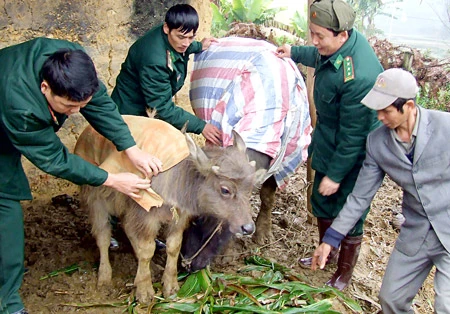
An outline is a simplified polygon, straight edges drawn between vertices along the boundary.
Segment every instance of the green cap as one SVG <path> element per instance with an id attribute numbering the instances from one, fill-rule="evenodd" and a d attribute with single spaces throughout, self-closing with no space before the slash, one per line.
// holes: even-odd
<path id="1" fill-rule="evenodd" d="M 346 31 L 351 29 L 355 20 L 356 14 L 354 9 L 347 3 L 343 0 L 316 0 L 311 4 L 310 11 L 310 19 L 311 23 L 327 28 L 331 29 L 338 32 L 342 31 Z"/>

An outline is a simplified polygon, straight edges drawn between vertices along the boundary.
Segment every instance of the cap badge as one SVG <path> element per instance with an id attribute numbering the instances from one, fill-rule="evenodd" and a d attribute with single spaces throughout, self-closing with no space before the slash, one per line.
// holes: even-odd
<path id="1" fill-rule="evenodd" d="M 386 83 L 383 77 L 380 77 L 376 82 L 376 86 L 380 88 L 384 88 L 386 87 Z"/>
<path id="2" fill-rule="evenodd" d="M 312 17 L 313 18 L 317 18 L 317 12 L 316 11 L 312 12 L 311 18 Z"/>

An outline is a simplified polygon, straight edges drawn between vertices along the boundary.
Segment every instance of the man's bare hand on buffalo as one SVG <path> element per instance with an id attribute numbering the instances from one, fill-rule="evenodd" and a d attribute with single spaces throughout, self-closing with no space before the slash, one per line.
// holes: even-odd
<path id="1" fill-rule="evenodd" d="M 148 178 L 150 178 L 154 175 L 156 175 L 163 170 L 162 167 L 162 162 L 156 157 L 142 150 L 135 145 L 125 150 L 128 157 L 137 169 L 141 172 Z"/>
<path id="2" fill-rule="evenodd" d="M 102 185 L 110 187 L 130 197 L 140 199 L 141 197 L 139 194 L 140 190 L 148 190 L 151 186 L 151 180 L 147 178 L 144 179 L 135 174 L 131 173 L 120 173 L 116 174 L 108 173 L 108 177 Z"/>
<path id="3" fill-rule="evenodd" d="M 207 123 L 204 128 L 202 134 L 205 137 L 207 141 L 213 143 L 214 145 L 221 146 L 222 144 L 222 132 L 215 126 L 211 124 Z"/>

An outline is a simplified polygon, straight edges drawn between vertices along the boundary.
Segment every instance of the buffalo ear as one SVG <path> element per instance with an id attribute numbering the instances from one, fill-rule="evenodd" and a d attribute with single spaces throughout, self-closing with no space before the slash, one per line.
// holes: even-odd
<path id="1" fill-rule="evenodd" d="M 240 135 L 234 130 L 232 130 L 232 134 L 233 136 L 234 142 L 233 146 L 237 147 L 238 150 L 245 153 L 246 151 L 246 147 L 245 143 Z"/>
<path id="2" fill-rule="evenodd" d="M 156 113 L 157 113 L 156 108 L 146 108 L 146 113 L 148 117 L 153 119 L 154 117 L 155 119 Z"/>
<path id="3" fill-rule="evenodd" d="M 188 119 L 184 124 L 180 131 L 182 132 L 180 133 L 186 134 L 187 128 L 189 121 Z"/>
<path id="4" fill-rule="evenodd" d="M 187 132 L 185 135 L 188 146 L 192 160 L 194 160 L 198 165 L 200 170 L 201 169 L 209 169 L 210 166 L 209 159 L 202 149 L 197 145 L 189 135 Z"/>

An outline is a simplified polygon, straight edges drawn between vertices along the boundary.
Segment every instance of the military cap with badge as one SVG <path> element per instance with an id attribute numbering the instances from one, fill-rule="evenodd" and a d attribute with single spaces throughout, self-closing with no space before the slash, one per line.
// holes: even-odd
<path id="1" fill-rule="evenodd" d="M 315 24 L 338 32 L 350 30 L 353 26 L 356 17 L 356 13 L 354 9 L 347 3 L 343 0 L 316 0 L 311 4 L 310 9 L 310 21 Z"/>
<path id="2" fill-rule="evenodd" d="M 310 22 L 320 26 L 338 32 L 347 31 L 353 28 L 353 26 L 356 16 L 355 10 L 347 3 L 343 0 L 315 0 L 310 7 Z M 344 73 L 344 83 L 354 79 L 354 71 L 353 60 L 349 55 L 343 58 L 340 54 L 333 65 L 338 69 L 343 63 Z"/>

